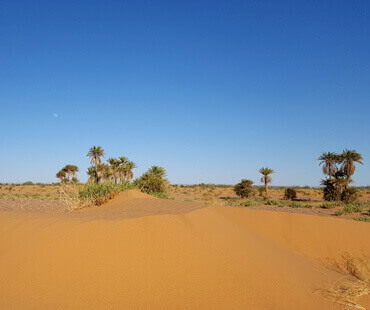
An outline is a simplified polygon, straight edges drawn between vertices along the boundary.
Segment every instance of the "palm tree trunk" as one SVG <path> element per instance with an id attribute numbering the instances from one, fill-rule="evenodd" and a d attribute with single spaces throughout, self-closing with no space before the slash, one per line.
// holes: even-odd
<path id="1" fill-rule="evenodd" d="M 265 182 L 265 190 L 267 196 L 268 188 L 268 184 L 266 179 Z"/>

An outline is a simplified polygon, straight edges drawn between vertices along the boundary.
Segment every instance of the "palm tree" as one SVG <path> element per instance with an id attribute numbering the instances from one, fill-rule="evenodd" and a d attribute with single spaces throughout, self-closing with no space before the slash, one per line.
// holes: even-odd
<path id="1" fill-rule="evenodd" d="M 70 171 L 72 175 L 72 178 L 75 178 L 76 177 L 76 173 L 79 172 L 79 168 L 75 165 L 70 165 Z"/>
<path id="2" fill-rule="evenodd" d="M 63 167 L 62 170 L 65 171 L 67 179 L 68 177 L 68 180 L 71 176 L 71 165 L 67 165 Z"/>
<path id="3" fill-rule="evenodd" d="M 333 179 L 332 178 L 338 170 L 337 166 L 336 165 L 339 161 L 340 160 L 339 155 L 333 152 L 325 152 L 317 159 L 320 161 L 319 165 L 323 164 L 322 170 L 324 174 L 329 176 L 329 179 Z"/>
<path id="4" fill-rule="evenodd" d="M 87 175 L 89 175 L 88 183 L 89 182 L 97 182 L 98 176 L 96 166 L 92 166 L 88 168 Z"/>
<path id="5" fill-rule="evenodd" d="M 111 170 L 110 171 L 110 167 L 105 168 L 102 172 L 102 178 L 106 181 L 112 182 L 110 181 L 114 180 L 114 176 Z"/>
<path id="6" fill-rule="evenodd" d="M 95 182 L 99 183 L 100 183 L 100 182 L 103 177 L 104 180 L 104 172 L 108 170 L 109 170 L 109 166 L 106 164 L 98 164 L 94 167 L 96 167 L 97 177 L 97 181 Z"/>
<path id="7" fill-rule="evenodd" d="M 91 164 L 97 166 L 95 165 L 101 164 L 102 160 L 101 161 L 101 157 L 104 157 L 105 154 L 103 149 L 99 146 L 98 147 L 94 146 L 90 148 L 88 153 L 86 156 L 91 158 Z"/>
<path id="8" fill-rule="evenodd" d="M 260 181 L 265 184 L 265 191 L 267 196 L 268 187 L 268 183 L 270 183 L 272 182 L 272 178 L 269 175 L 275 172 L 271 169 L 266 167 L 267 168 L 261 168 L 259 171 L 263 176 Z"/>
<path id="9" fill-rule="evenodd" d="M 167 173 L 165 169 L 163 167 L 155 166 L 151 166 L 151 168 L 147 171 L 151 174 L 156 175 L 160 177 L 165 177 Z"/>
<path id="10" fill-rule="evenodd" d="M 124 164 L 123 165 L 127 163 L 128 161 L 128 157 L 124 156 L 118 157 L 119 161 L 120 159 L 120 164 Z"/>
<path id="11" fill-rule="evenodd" d="M 350 183 L 354 182 L 353 181 L 352 179 L 346 177 L 342 177 L 338 176 L 333 179 L 334 188 L 335 188 L 339 196 L 340 195 L 342 194 L 344 190 L 348 189 Z"/>
<path id="12" fill-rule="evenodd" d="M 341 168 L 341 170 L 346 176 L 348 180 L 354 173 L 356 168 L 354 163 L 356 162 L 362 164 L 363 164 L 363 160 L 362 155 L 354 150 L 349 150 L 345 149 L 340 156 L 340 162 L 342 163 Z"/>
<path id="13" fill-rule="evenodd" d="M 131 180 L 134 176 L 134 174 L 132 170 L 136 168 L 137 168 L 137 166 L 134 162 L 130 161 L 128 161 L 126 165 L 126 174 L 127 180 Z"/>
<path id="14" fill-rule="evenodd" d="M 120 164 L 120 160 L 113 158 L 109 158 L 107 161 L 110 165 L 111 172 L 114 179 L 114 183 L 117 183 L 117 179 L 119 175 L 118 172 L 118 168 Z"/>
<path id="15" fill-rule="evenodd" d="M 66 176 L 66 172 L 64 170 L 60 170 L 56 175 L 57 178 L 59 178 L 61 183 L 63 183 L 63 179 L 64 180 Z"/>
<path id="16" fill-rule="evenodd" d="M 120 180 L 121 184 L 122 183 L 126 180 L 127 174 L 127 166 L 125 165 L 120 165 L 118 168 L 118 172 Z"/>

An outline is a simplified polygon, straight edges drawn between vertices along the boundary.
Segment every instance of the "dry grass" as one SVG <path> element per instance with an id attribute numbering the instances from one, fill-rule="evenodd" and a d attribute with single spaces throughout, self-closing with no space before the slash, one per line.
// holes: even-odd
<path id="1" fill-rule="evenodd" d="M 90 204 L 92 203 L 87 200 L 83 200 L 79 199 L 78 194 L 78 190 L 76 186 L 77 185 L 64 185 L 66 184 L 62 185 L 60 189 L 60 192 L 61 200 L 62 198 L 68 207 L 68 210 L 71 211 L 77 210 L 92 205 Z"/>
<path id="2" fill-rule="evenodd" d="M 342 262 L 335 264 L 336 269 L 341 271 L 344 275 L 334 283 L 329 283 L 325 289 L 317 290 L 321 292 L 328 300 L 346 307 L 358 309 L 366 309 L 358 303 L 358 299 L 363 296 L 370 294 L 370 261 L 369 257 L 365 256 L 355 258 L 355 257 L 349 254 L 342 255 Z"/>

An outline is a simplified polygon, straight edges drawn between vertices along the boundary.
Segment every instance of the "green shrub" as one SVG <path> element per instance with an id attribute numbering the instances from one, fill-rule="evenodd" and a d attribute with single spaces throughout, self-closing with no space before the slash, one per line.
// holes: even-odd
<path id="1" fill-rule="evenodd" d="M 164 168 L 156 166 L 153 166 L 139 178 L 134 181 L 134 185 L 138 188 L 143 192 L 149 194 L 157 195 L 166 193 L 169 187 L 169 183 L 166 177 L 166 172 Z"/>
<path id="2" fill-rule="evenodd" d="M 355 218 L 353 219 L 357 221 L 370 222 L 370 217 L 356 217 L 358 218 Z"/>
<path id="3" fill-rule="evenodd" d="M 327 209 L 335 208 L 336 207 L 341 205 L 341 203 L 339 202 L 325 202 L 324 204 L 320 205 L 320 208 Z"/>
<path id="4" fill-rule="evenodd" d="M 287 206 L 294 208 L 314 208 L 314 205 L 307 204 L 298 202 L 292 202 Z"/>
<path id="5" fill-rule="evenodd" d="M 295 189 L 293 188 L 287 188 L 284 193 L 284 198 L 290 200 L 296 199 L 297 197 L 297 193 Z"/>
<path id="6" fill-rule="evenodd" d="M 245 201 L 244 201 L 240 203 L 240 206 L 246 206 L 244 207 L 254 206 L 261 205 L 261 203 L 257 201 L 249 200 Z"/>
<path id="7" fill-rule="evenodd" d="M 286 204 L 284 202 L 275 200 L 269 200 L 267 201 L 263 204 L 268 205 L 272 205 L 280 207 L 284 207 Z"/>
<path id="8" fill-rule="evenodd" d="M 341 200 L 345 202 L 346 203 L 352 203 L 356 201 L 357 201 L 358 197 L 359 197 L 359 193 L 357 189 L 352 187 L 347 189 L 346 189 L 342 192 L 341 196 Z"/>
<path id="9" fill-rule="evenodd" d="M 324 200 L 329 201 L 338 201 L 341 199 L 341 195 L 335 187 L 333 182 L 329 180 L 327 180 L 325 184 L 325 186 L 323 190 L 323 196 Z"/>
<path id="10" fill-rule="evenodd" d="M 254 195 L 253 181 L 244 179 L 242 181 L 234 186 L 234 192 L 239 196 L 242 198 L 247 198 L 253 195 Z"/>
<path id="11" fill-rule="evenodd" d="M 346 204 L 343 209 L 337 212 L 336 211 L 336 215 L 340 215 L 354 213 L 362 212 L 368 209 L 370 209 L 369 208 L 368 204 L 364 203 L 355 203 L 351 204 Z"/>
<path id="12" fill-rule="evenodd" d="M 103 183 L 88 183 L 83 186 L 79 188 L 79 192 L 78 197 L 83 200 L 87 199 L 90 200 L 97 200 L 97 199 L 106 197 L 107 195 L 112 193 L 125 191 L 133 188 L 133 187 L 132 183 L 126 182 L 125 182 L 121 184 Z"/>

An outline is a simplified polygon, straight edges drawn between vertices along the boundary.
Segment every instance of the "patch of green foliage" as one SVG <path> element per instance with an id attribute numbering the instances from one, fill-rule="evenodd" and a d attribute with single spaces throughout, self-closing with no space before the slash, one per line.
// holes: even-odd
<path id="1" fill-rule="evenodd" d="M 354 218 L 354 220 L 359 221 L 366 222 L 370 222 L 370 217 L 356 217 L 358 218 Z"/>
<path id="2" fill-rule="evenodd" d="M 243 201 L 238 205 L 247 207 L 252 206 L 256 206 L 261 205 L 261 202 L 253 200 L 246 200 L 248 201 Z"/>
<path id="3" fill-rule="evenodd" d="M 139 178 L 135 180 L 133 184 L 143 192 L 151 195 L 158 196 L 159 194 L 164 195 L 168 191 L 169 183 L 166 177 L 166 171 L 163 167 L 153 166 Z"/>
<path id="4" fill-rule="evenodd" d="M 359 191 L 355 188 L 351 187 L 351 188 L 346 189 L 342 192 L 341 196 L 341 200 L 345 202 L 346 203 L 351 203 L 356 202 L 359 196 Z"/>
<path id="5" fill-rule="evenodd" d="M 253 184 L 254 182 L 250 180 L 243 179 L 242 181 L 234 186 L 234 192 L 239 196 L 242 198 L 247 198 L 254 195 L 255 191 L 253 187 Z"/>
<path id="6" fill-rule="evenodd" d="M 322 204 L 321 203 L 320 208 L 326 209 L 330 209 L 334 208 L 338 206 L 341 206 L 341 203 L 339 202 L 326 202 Z"/>
<path id="7" fill-rule="evenodd" d="M 353 213 L 363 212 L 369 210 L 370 210 L 370 204 L 368 203 L 353 203 L 351 204 L 345 204 L 342 210 L 339 211 L 334 214 L 337 215 L 343 215 Z"/>
<path id="8" fill-rule="evenodd" d="M 284 193 L 284 198 L 288 200 L 292 200 L 297 198 L 297 193 L 295 189 L 293 188 L 287 188 Z"/>
<path id="9" fill-rule="evenodd" d="M 116 192 L 120 192 L 128 190 L 134 188 L 134 186 L 129 182 L 126 182 L 118 184 L 108 183 L 88 183 L 80 187 L 79 190 L 78 196 L 79 198 L 84 200 L 85 199 L 95 200 L 97 199 L 106 197 L 108 194 Z"/>
<path id="10" fill-rule="evenodd" d="M 301 202 L 292 202 L 288 204 L 289 207 L 296 208 L 314 208 L 315 206 L 310 204 L 306 204 Z"/>
<path id="11" fill-rule="evenodd" d="M 273 200 L 269 200 L 267 201 L 263 204 L 268 205 L 272 205 L 280 207 L 282 207 L 286 206 L 286 203 L 281 201 Z"/>
<path id="12" fill-rule="evenodd" d="M 25 182 L 21 185 L 25 186 L 34 185 L 33 182 L 29 181 Z"/>

